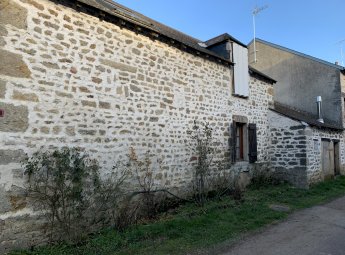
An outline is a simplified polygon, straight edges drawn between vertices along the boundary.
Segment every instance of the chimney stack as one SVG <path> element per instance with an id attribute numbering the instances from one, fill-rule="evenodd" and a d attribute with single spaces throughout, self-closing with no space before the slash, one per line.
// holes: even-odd
<path id="1" fill-rule="evenodd" d="M 324 123 L 324 121 L 322 117 L 322 98 L 321 96 L 317 96 L 317 107 L 318 117 L 317 121 L 321 123 Z"/>

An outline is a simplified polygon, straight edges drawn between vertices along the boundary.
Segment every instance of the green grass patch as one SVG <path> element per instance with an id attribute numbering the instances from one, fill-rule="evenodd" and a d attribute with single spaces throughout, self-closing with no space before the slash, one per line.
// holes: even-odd
<path id="1" fill-rule="evenodd" d="M 206 249 L 225 241 L 234 239 L 239 236 L 267 225 L 281 220 L 287 217 L 289 213 L 272 211 L 269 207 L 270 204 L 288 205 L 293 211 L 319 204 L 324 203 L 345 194 L 345 177 L 338 178 L 316 185 L 307 190 L 298 189 L 288 185 L 268 186 L 254 189 L 250 188 L 245 194 L 243 202 L 238 203 L 229 197 L 226 197 L 220 201 L 211 201 L 202 209 L 192 204 L 183 205 L 173 213 L 161 215 L 160 219 L 154 222 L 133 226 L 121 234 L 112 229 L 106 230 L 90 239 L 84 244 L 77 246 L 62 245 L 40 248 L 32 252 L 26 251 L 14 252 L 10 255 L 58 255 L 62 254 L 71 255 L 103 255 L 158 254 L 186 254 L 199 249 Z"/>

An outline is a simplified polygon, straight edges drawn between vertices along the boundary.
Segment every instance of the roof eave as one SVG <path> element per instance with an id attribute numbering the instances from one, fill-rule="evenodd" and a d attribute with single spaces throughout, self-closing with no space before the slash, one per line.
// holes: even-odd
<path id="1" fill-rule="evenodd" d="M 227 59 L 222 57 L 207 49 L 197 45 L 192 45 L 188 43 L 181 41 L 173 36 L 164 34 L 159 31 L 153 27 L 151 27 L 146 24 L 139 22 L 132 18 L 125 17 L 114 13 L 110 11 L 106 8 L 99 4 L 91 4 L 91 2 L 86 0 L 76 0 L 72 1 L 68 0 L 49 0 L 51 1 L 74 9 L 78 11 L 84 12 L 105 21 L 112 23 L 121 27 L 126 28 L 135 32 L 135 33 L 139 33 L 149 37 L 153 40 L 159 40 L 169 45 L 211 61 L 224 65 L 228 66 L 234 65 L 234 63 Z"/>
<path id="2" fill-rule="evenodd" d="M 225 34 L 222 34 L 206 41 L 204 43 L 208 46 L 206 47 L 211 47 L 221 43 L 225 41 L 231 41 L 236 43 L 246 48 L 247 48 L 247 45 L 243 43 L 237 39 L 227 33 L 223 33 Z"/>
<path id="3" fill-rule="evenodd" d="M 294 120 L 298 121 L 302 121 L 313 127 L 315 127 L 321 129 L 329 129 L 337 131 L 341 131 L 345 130 L 344 128 L 339 126 L 327 123 L 322 123 L 314 121 L 313 122 L 309 120 L 306 118 L 298 118 L 298 117 L 291 114 L 286 113 L 286 110 L 285 112 L 281 109 L 277 109 L 277 106 L 281 105 L 275 102 L 274 104 L 275 105 L 269 108 L 269 109 L 277 113 L 287 117 Z M 287 109 L 294 112 L 299 112 L 289 107 L 286 107 L 286 109 Z M 284 105 L 283 108 L 285 107 Z"/>
<path id="4" fill-rule="evenodd" d="M 265 74 L 250 66 L 249 67 L 249 72 L 252 74 L 254 74 L 261 77 L 262 78 L 266 81 L 272 84 L 278 83 L 277 82 L 277 81 Z"/>

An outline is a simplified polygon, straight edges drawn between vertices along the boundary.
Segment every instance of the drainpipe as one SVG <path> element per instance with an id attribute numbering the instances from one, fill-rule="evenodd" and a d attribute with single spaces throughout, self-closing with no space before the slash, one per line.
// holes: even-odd
<path id="1" fill-rule="evenodd" d="M 317 102 L 316 100 L 317 106 L 318 117 L 317 121 L 321 123 L 324 123 L 324 121 L 322 117 L 322 98 L 321 96 L 317 96 Z"/>

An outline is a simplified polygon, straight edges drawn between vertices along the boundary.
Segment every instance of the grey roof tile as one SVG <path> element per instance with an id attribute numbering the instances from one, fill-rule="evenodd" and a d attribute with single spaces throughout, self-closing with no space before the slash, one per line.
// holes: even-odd
<path id="1" fill-rule="evenodd" d="M 311 126 L 319 128 L 325 128 L 341 131 L 345 129 L 340 125 L 329 120 L 324 118 L 325 123 L 321 123 L 317 121 L 318 116 L 299 110 L 300 109 L 295 109 L 285 105 L 276 102 L 275 101 L 274 106 L 271 110 L 295 120 L 302 121 L 310 125 Z"/>

